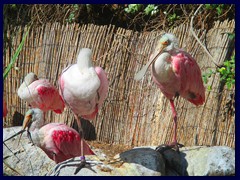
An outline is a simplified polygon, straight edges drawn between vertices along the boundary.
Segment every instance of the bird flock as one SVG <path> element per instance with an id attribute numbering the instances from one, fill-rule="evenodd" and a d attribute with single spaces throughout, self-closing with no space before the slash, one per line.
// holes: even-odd
<path id="1" fill-rule="evenodd" d="M 94 153 L 84 139 L 84 134 L 81 123 L 80 117 L 89 120 L 93 120 L 96 116 L 101 108 L 105 99 L 107 98 L 109 85 L 107 74 L 100 66 L 94 67 L 92 63 L 92 50 L 88 48 L 82 48 L 78 54 L 76 63 L 71 65 L 64 69 L 60 75 L 57 88 L 48 79 L 38 79 L 37 75 L 31 72 L 26 75 L 17 92 L 19 97 L 29 105 L 29 109 L 25 115 L 21 131 L 14 135 L 22 134 L 25 130 L 31 142 L 42 149 L 49 157 L 57 163 L 79 156 L 81 161 L 78 168 L 82 168 L 86 165 L 85 155 L 94 155 Z M 147 63 L 133 78 L 137 81 L 141 80 L 149 68 L 155 84 L 170 102 L 174 123 L 174 134 L 172 143 L 160 145 L 155 149 L 160 152 L 173 147 L 177 152 L 183 145 L 178 143 L 177 138 L 177 114 L 174 104 L 174 98 L 180 96 L 197 106 L 203 104 L 205 100 L 205 90 L 202 79 L 200 69 L 195 59 L 188 53 L 178 47 L 178 40 L 173 34 L 165 33 L 158 42 Z M 53 123 L 45 124 L 45 112 L 52 111 L 58 114 L 62 113 L 67 106 L 71 110 L 78 125 L 78 131 L 70 127 L 63 123 Z M 5 103 L 4 108 L 4 118 L 6 115 L 7 111 Z M 5 142 L 13 137 L 9 137 L 3 141 Z"/>

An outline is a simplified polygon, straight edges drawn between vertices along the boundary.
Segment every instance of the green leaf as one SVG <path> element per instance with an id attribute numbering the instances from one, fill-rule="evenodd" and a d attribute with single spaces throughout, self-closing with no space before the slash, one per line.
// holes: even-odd
<path id="1" fill-rule="evenodd" d="M 226 72 L 226 68 L 224 67 L 221 68 L 217 70 L 221 73 L 219 74 L 224 74 Z"/>
<path id="2" fill-rule="evenodd" d="M 11 69 L 13 65 L 16 61 L 22 49 L 24 43 L 29 32 L 30 26 L 29 26 L 23 38 L 16 51 L 11 59 L 10 63 L 9 64 L 5 70 L 3 75 L 3 79 L 5 80 Z"/>
<path id="3" fill-rule="evenodd" d="M 212 9 L 211 4 L 205 4 L 206 9 Z"/>
<path id="4" fill-rule="evenodd" d="M 77 11 L 79 9 L 79 5 L 78 4 L 74 4 L 74 6 L 73 6 L 75 11 Z"/>
<path id="5" fill-rule="evenodd" d="M 232 85 L 231 83 L 227 82 L 226 84 L 228 89 L 231 89 Z"/>
<path id="6" fill-rule="evenodd" d="M 144 10 L 145 14 L 147 15 L 151 14 L 152 15 L 156 14 L 158 11 L 157 7 L 158 9 L 158 6 L 156 6 L 153 4 L 149 4 Z"/>
<path id="7" fill-rule="evenodd" d="M 228 33 L 228 36 L 230 40 L 233 40 L 235 37 L 235 33 Z"/>
<path id="8" fill-rule="evenodd" d="M 11 4 L 11 8 L 15 10 L 17 8 L 16 4 Z"/>
<path id="9" fill-rule="evenodd" d="M 216 8 L 218 15 L 221 15 L 222 13 L 222 8 L 223 7 L 219 6 Z"/>
<path id="10" fill-rule="evenodd" d="M 140 10 L 143 5 L 141 4 L 129 4 L 127 8 L 123 9 L 126 11 L 124 12 L 131 13 L 135 13 L 139 11 L 140 11 Z"/>
<path id="11" fill-rule="evenodd" d="M 203 76 L 203 80 L 206 85 L 208 81 L 206 76 Z"/>
<path id="12" fill-rule="evenodd" d="M 211 91 L 212 89 L 211 85 L 210 87 L 209 85 L 207 88 L 208 91 Z"/>

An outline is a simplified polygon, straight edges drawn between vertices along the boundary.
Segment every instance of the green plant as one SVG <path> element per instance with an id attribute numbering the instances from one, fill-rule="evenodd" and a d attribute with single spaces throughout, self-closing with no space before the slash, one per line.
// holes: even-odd
<path id="1" fill-rule="evenodd" d="M 181 17 L 179 16 L 175 13 L 171 14 L 168 15 L 168 21 L 171 23 L 175 23 L 173 22 L 177 20 Z"/>
<path id="2" fill-rule="evenodd" d="M 206 85 L 207 83 L 209 78 L 214 74 L 219 73 L 220 75 L 220 81 L 226 84 L 227 88 L 229 89 L 233 88 L 232 87 L 235 83 L 235 54 L 233 54 L 230 59 L 231 60 L 225 60 L 222 66 L 217 68 L 214 72 L 212 69 L 209 69 L 209 71 L 202 75 L 203 80 Z M 225 33 L 228 34 L 228 39 L 233 40 L 235 37 L 235 33 Z M 208 86 L 207 89 L 210 90 L 211 90 L 211 86 Z"/>
<path id="3" fill-rule="evenodd" d="M 74 4 L 73 7 L 73 11 L 71 11 L 69 17 L 65 20 L 69 23 L 71 23 L 75 21 L 75 17 L 77 12 L 78 12 L 79 8 L 79 5 L 78 4 Z"/>
<path id="4" fill-rule="evenodd" d="M 158 11 L 158 6 L 156 6 L 153 4 L 149 4 L 144 10 L 145 14 L 147 15 L 151 15 L 151 16 L 156 14 L 159 10 Z"/>
<path id="5" fill-rule="evenodd" d="M 129 5 L 125 8 L 124 9 L 126 13 L 134 14 L 143 10 L 144 7 L 144 14 L 147 15 L 151 15 L 151 16 L 156 14 L 159 10 L 158 11 L 158 6 L 156 6 L 153 4 L 147 4 L 149 5 L 141 4 L 127 4 Z"/>
<path id="6" fill-rule="evenodd" d="M 205 8 L 208 10 L 216 10 L 216 11 L 218 15 L 218 16 L 222 15 L 224 8 L 224 4 L 205 4 Z"/>
<path id="7" fill-rule="evenodd" d="M 220 68 L 217 69 L 217 70 L 220 74 L 220 80 L 225 82 L 228 88 L 228 89 L 232 89 L 231 88 L 235 83 L 235 55 L 233 55 L 230 60 L 228 60 L 224 62 L 224 66 Z"/>
<path id="8" fill-rule="evenodd" d="M 223 64 L 223 66 L 216 69 L 216 71 L 214 71 L 211 69 L 209 69 L 209 71 L 202 75 L 204 83 L 207 84 L 209 78 L 214 74 L 219 73 L 220 75 L 220 81 L 225 83 L 228 89 L 231 89 L 232 87 L 235 83 L 235 55 L 232 55 L 230 60 L 226 60 Z M 210 90 L 212 89 L 211 86 L 208 86 L 207 89 Z"/>
<path id="9" fill-rule="evenodd" d="M 30 27 L 29 26 L 23 38 L 16 51 L 11 59 L 10 63 L 8 65 L 4 71 L 3 76 L 4 81 L 5 79 L 8 75 L 10 71 L 13 66 L 13 65 L 16 61 L 18 57 L 20 52 L 21 52 L 23 45 L 29 32 Z"/>
<path id="10" fill-rule="evenodd" d="M 143 6 L 142 4 L 129 4 L 127 8 L 123 9 L 125 10 L 125 12 L 134 14 L 135 13 L 140 11 Z"/>
<path id="11" fill-rule="evenodd" d="M 203 81 L 206 85 L 208 83 L 208 79 L 213 75 L 211 74 L 215 74 L 215 71 L 214 73 L 212 69 L 209 69 L 209 71 L 203 74 L 202 75 Z M 210 90 L 211 90 L 211 86 L 208 86 L 207 89 Z"/>

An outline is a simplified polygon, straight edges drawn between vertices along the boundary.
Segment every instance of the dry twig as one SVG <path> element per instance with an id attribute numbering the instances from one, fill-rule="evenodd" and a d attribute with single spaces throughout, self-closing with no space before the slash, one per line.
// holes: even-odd
<path id="1" fill-rule="evenodd" d="M 197 41 L 202 47 L 209 56 L 213 62 L 217 67 L 221 67 L 220 66 L 215 60 L 208 50 L 207 50 L 206 46 L 203 45 L 203 44 L 197 36 L 195 32 L 194 33 L 193 24 L 193 20 L 196 15 L 200 9 L 203 5 L 202 3 L 197 9 L 191 18 L 190 26 L 190 30 L 195 38 L 196 38 Z"/>

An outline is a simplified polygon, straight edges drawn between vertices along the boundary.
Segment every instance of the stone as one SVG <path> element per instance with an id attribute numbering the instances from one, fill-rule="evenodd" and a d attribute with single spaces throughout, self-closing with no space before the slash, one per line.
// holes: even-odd
<path id="1" fill-rule="evenodd" d="M 11 175 L 32 176 L 42 176 L 47 174 L 52 168 L 55 164 L 55 162 L 50 159 L 41 149 L 31 144 L 26 135 L 26 132 L 24 132 L 21 138 L 19 145 L 18 144 L 19 136 L 12 139 L 6 142 L 6 147 L 4 144 L 3 147 L 3 156 L 4 174 L 7 175 Z M 19 125 L 19 127 L 5 128 L 3 130 L 3 140 L 11 136 L 22 129 Z"/>
<path id="2" fill-rule="evenodd" d="M 201 146 L 185 147 L 181 148 L 179 153 L 171 149 L 163 152 L 162 154 L 155 151 L 156 146 L 149 146 L 137 147 L 120 153 L 111 158 L 101 150 L 93 147 L 92 148 L 96 155 L 86 156 L 86 160 L 91 164 L 85 167 L 75 174 L 74 174 L 78 164 L 80 163 L 79 157 L 77 157 L 57 165 L 39 148 L 32 145 L 27 137 L 25 131 L 18 146 L 18 136 L 8 141 L 3 146 L 3 153 L 4 175 L 9 175 L 40 176 L 47 175 L 51 176 L 55 175 L 62 176 L 183 176 L 226 176 L 235 175 L 235 149 L 225 146 L 214 146 L 210 147 L 206 146 Z M 3 128 L 3 140 L 11 136 L 22 129 L 20 127 Z"/>
<path id="3" fill-rule="evenodd" d="M 235 149 L 225 146 L 214 146 L 210 147 L 204 146 L 194 146 L 192 147 L 187 147 L 181 148 L 179 153 L 173 150 L 168 150 L 163 153 L 163 156 L 166 160 L 166 164 L 172 168 L 181 175 L 198 176 L 226 176 L 235 175 Z"/>
<path id="4" fill-rule="evenodd" d="M 88 162 L 95 161 L 96 165 L 91 166 L 91 168 L 84 168 L 75 175 L 80 176 L 158 176 L 165 175 L 165 164 L 161 154 L 148 147 L 140 147 L 130 150 L 126 151 L 115 156 L 111 162 L 107 163 L 103 163 L 99 160 L 96 161 L 96 157 L 92 156 L 92 157 L 88 156 L 87 158 Z M 66 176 L 70 174 L 73 175 L 76 167 L 65 167 L 61 169 L 57 175 L 62 176 Z M 67 164 L 71 165 L 72 162 Z M 49 175 L 55 175 L 53 173 Z"/>

